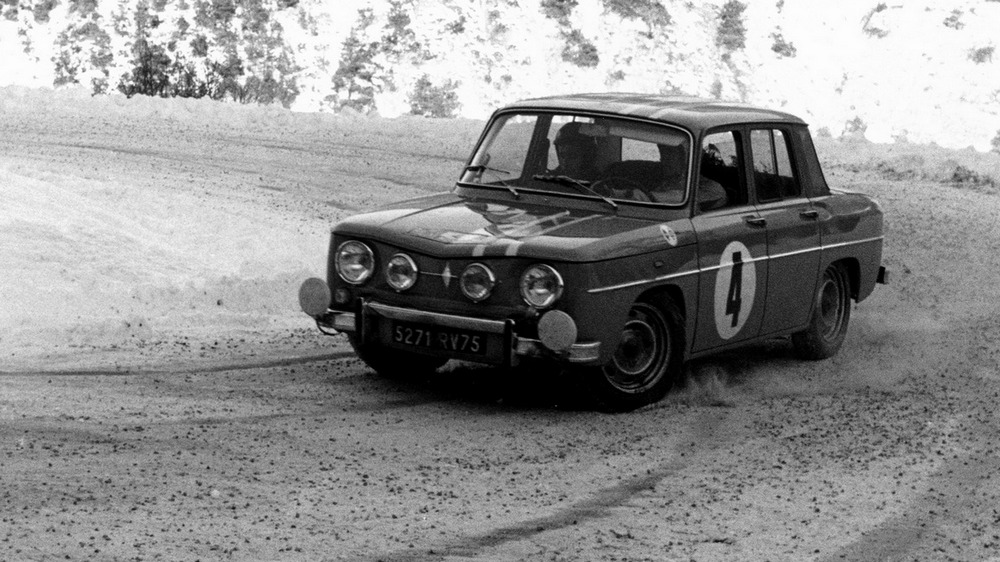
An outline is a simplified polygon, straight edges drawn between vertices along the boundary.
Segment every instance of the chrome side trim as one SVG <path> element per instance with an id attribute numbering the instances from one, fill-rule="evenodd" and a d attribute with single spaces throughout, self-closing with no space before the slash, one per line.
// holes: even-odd
<path id="1" fill-rule="evenodd" d="M 651 284 L 695 274 L 707 273 L 721 269 L 721 264 L 702 268 L 640 280 L 604 287 L 589 289 L 588 293 L 593 294 Z M 755 257 L 743 263 L 749 263 L 784 258 L 802 254 L 839 248 L 854 245 L 864 244 L 884 240 L 884 235 L 865 239 L 818 246 L 769 256 Z"/>
<path id="2" fill-rule="evenodd" d="M 821 251 L 824 249 L 821 245 L 820 247 L 808 248 L 769 256 L 768 260 L 769 259 L 779 259 L 793 256 Z"/>
<path id="3" fill-rule="evenodd" d="M 845 242 L 834 244 L 820 246 L 822 250 L 826 250 L 831 249 L 861 244 L 884 240 L 884 236 L 878 236 L 865 239 Z"/>
<path id="4" fill-rule="evenodd" d="M 364 313 L 370 311 L 383 317 L 390 319 L 470 330 L 499 334 L 505 333 L 506 325 L 504 321 L 481 319 L 441 313 L 424 311 L 398 307 L 374 302 L 366 302 L 363 306 Z"/>
<path id="5" fill-rule="evenodd" d="M 604 287 L 589 289 L 587 292 L 591 294 L 595 294 L 609 291 L 616 290 L 660 282 L 695 274 L 700 273 L 702 270 L 688 270 L 690 271 L 681 272 L 659 276 L 651 279 L 640 280 Z"/>

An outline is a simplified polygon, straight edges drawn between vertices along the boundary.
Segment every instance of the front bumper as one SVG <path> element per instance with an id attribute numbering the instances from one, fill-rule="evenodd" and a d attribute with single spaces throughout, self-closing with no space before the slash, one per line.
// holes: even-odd
<path id="1" fill-rule="evenodd" d="M 518 335 L 516 323 L 512 320 L 493 320 L 418 310 L 362 300 L 359 313 L 329 310 L 324 314 L 314 317 L 320 330 L 329 335 L 340 332 L 349 332 L 361 335 L 362 340 L 373 337 L 374 332 L 370 325 L 383 321 L 398 321 L 431 326 L 491 334 L 501 339 L 505 348 L 503 353 L 489 363 L 516 365 L 519 358 L 531 357 L 540 358 L 552 358 L 575 364 L 584 364 L 598 362 L 600 354 L 600 342 L 575 342 L 560 350 L 549 349 L 541 340 Z"/>

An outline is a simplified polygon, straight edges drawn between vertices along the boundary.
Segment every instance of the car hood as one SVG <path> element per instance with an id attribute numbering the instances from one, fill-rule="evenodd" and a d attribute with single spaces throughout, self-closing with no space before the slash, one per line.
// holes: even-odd
<path id="1" fill-rule="evenodd" d="M 354 216 L 338 224 L 334 229 L 337 234 L 366 238 L 444 258 L 515 256 L 542 259 L 579 262 L 603 260 L 651 251 L 669 244 L 675 246 L 693 242 L 693 234 L 687 220 L 658 221 L 620 215 L 597 207 L 571 208 L 528 202 L 472 199 L 448 193 L 405 201 L 382 210 Z"/>

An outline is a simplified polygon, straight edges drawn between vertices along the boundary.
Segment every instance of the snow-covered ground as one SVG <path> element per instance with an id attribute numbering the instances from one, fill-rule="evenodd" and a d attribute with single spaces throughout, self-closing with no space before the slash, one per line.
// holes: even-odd
<path id="1" fill-rule="evenodd" d="M 297 310 L 297 286 L 308 276 L 324 275 L 329 226 L 347 212 L 437 189 L 447 189 L 479 130 L 481 123 L 459 120 L 426 125 L 423 118 L 386 120 L 373 132 L 368 118 L 312 114 L 203 101 L 91 96 L 81 89 L 51 90 L 10 87 L 0 89 L 0 231 L 0 289 L 0 363 L 12 367 L 41 355 L 177 338 L 177 334 L 212 336 L 307 327 L 309 321 Z M 415 142 L 428 146 L 436 158 L 416 158 L 406 146 Z M 351 147 L 345 148 L 340 139 L 351 136 Z M 371 171 L 359 178 L 356 169 Z"/>

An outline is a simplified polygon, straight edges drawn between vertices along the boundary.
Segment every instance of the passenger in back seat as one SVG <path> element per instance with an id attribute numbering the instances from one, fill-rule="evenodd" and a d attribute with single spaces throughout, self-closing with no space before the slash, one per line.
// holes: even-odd
<path id="1" fill-rule="evenodd" d="M 682 201 L 687 187 L 687 154 L 685 146 L 659 145 L 663 170 L 663 177 L 660 187 L 652 192 L 655 202 L 678 203 Z M 727 205 L 728 199 L 726 192 L 722 185 L 700 173 L 697 198 L 699 210 L 704 211 L 723 207 Z"/>

